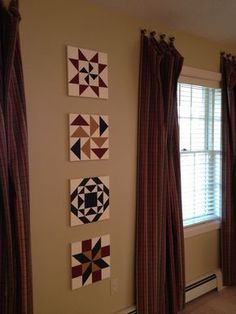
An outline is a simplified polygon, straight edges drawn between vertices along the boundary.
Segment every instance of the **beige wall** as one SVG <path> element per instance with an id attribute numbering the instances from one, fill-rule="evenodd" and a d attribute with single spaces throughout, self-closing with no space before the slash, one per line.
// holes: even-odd
<path id="1" fill-rule="evenodd" d="M 32 242 L 34 298 L 35 314 L 110 314 L 134 304 L 133 273 L 134 251 L 135 209 L 136 141 L 139 38 L 139 28 L 153 28 L 177 37 L 176 45 L 185 57 L 185 64 L 215 71 L 219 70 L 219 50 L 228 48 L 184 33 L 176 33 L 163 26 L 129 17 L 122 13 L 100 8 L 78 0 L 61 1 L 31 0 L 21 0 L 21 37 L 27 101 L 29 136 Z M 109 101 L 70 97 L 66 96 L 66 72 L 65 49 L 66 44 L 108 52 L 109 59 Z M 112 252 L 112 278 L 118 278 L 119 288 L 116 294 L 110 295 L 110 281 L 106 280 L 97 284 L 73 291 L 70 288 L 70 260 L 69 243 L 106 233 L 111 233 Z M 68 195 L 68 179 L 93 175 L 110 175 L 111 197 L 111 220 L 78 227 L 69 228 Z M 71 113 L 104 113 L 110 115 L 110 161 L 68 162 L 68 137 L 67 114 Z M 186 240 L 186 262 L 187 278 L 191 279 L 217 266 L 217 233 L 209 234 Z M 214 246 L 214 253 L 211 257 L 207 255 Z"/>
<path id="2" fill-rule="evenodd" d="M 219 234 L 218 229 L 214 231 L 208 232 L 197 236 L 185 239 L 185 262 L 186 278 L 186 282 L 190 282 L 197 279 L 203 275 L 213 272 L 219 268 Z"/>

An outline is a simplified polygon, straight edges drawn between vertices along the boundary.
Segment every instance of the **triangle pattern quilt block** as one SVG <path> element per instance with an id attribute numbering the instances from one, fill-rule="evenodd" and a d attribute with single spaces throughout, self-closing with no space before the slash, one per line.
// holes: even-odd
<path id="1" fill-rule="evenodd" d="M 98 237 L 73 243 L 71 245 L 71 256 L 72 278 L 72 290 L 80 288 L 97 282 L 105 279 L 110 278 L 111 274 L 110 249 L 110 235 L 108 234 L 106 235 L 102 235 Z"/>
<path id="2" fill-rule="evenodd" d="M 104 115 L 73 114 L 70 114 L 69 116 L 70 156 L 71 161 L 91 160 L 108 159 L 109 157 L 109 123 L 108 116 Z"/>
<path id="3" fill-rule="evenodd" d="M 82 225 L 102 220 L 109 219 L 110 214 L 109 203 L 109 176 L 104 176 L 102 177 L 94 177 L 78 179 L 74 179 L 70 180 L 70 225 L 73 226 Z"/>
<path id="4" fill-rule="evenodd" d="M 94 98 L 108 99 L 108 58 L 106 53 L 80 48 L 69 46 L 67 46 L 67 68 L 68 76 L 67 80 L 68 84 L 68 95 L 71 96 L 89 97 Z"/>

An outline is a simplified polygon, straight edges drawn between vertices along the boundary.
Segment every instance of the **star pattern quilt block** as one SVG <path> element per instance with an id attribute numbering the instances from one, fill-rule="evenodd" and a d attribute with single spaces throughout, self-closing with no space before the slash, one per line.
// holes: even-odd
<path id="1" fill-rule="evenodd" d="M 110 277 L 110 235 L 103 235 L 98 237 L 74 243 L 71 244 L 72 271 L 72 290 L 76 289 L 92 284 Z"/>
<path id="2" fill-rule="evenodd" d="M 81 225 L 103 220 L 108 219 L 109 217 L 109 179 L 108 175 L 103 177 L 94 177 L 70 180 L 70 196 L 71 200 L 70 209 L 71 226 Z"/>
<path id="3" fill-rule="evenodd" d="M 73 161 L 90 160 L 109 159 L 109 125 L 108 116 L 104 115 L 98 115 L 76 114 L 70 114 L 69 117 L 70 146 L 70 160 Z"/>
<path id="4" fill-rule="evenodd" d="M 67 46 L 67 53 L 68 75 L 68 92 L 69 96 L 77 96 L 86 97 L 99 98 L 108 99 L 108 58 L 106 53 L 80 48 L 69 46 Z"/>

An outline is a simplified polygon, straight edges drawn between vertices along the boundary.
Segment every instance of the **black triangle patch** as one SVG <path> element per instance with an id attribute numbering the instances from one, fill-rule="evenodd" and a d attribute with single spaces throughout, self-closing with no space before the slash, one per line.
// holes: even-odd
<path id="1" fill-rule="evenodd" d="M 79 195 L 78 198 L 78 209 L 84 202 L 84 201 Z"/>
<path id="2" fill-rule="evenodd" d="M 78 212 L 77 208 L 75 208 L 71 203 L 71 213 L 72 213 L 77 217 L 78 216 Z"/>
<path id="3" fill-rule="evenodd" d="M 100 124 L 99 122 L 100 128 L 100 136 L 103 134 L 108 127 L 107 123 L 101 118 L 103 117 L 100 117 Z"/>
<path id="4" fill-rule="evenodd" d="M 104 206 L 104 212 L 106 209 L 109 205 L 109 198 L 104 205 L 103 208 Z"/>
<path id="5" fill-rule="evenodd" d="M 89 63 L 89 71 L 90 73 L 93 69 L 93 65 L 92 67 L 91 63 Z"/>
<path id="6" fill-rule="evenodd" d="M 85 189 L 88 189 L 91 193 L 96 187 L 96 185 L 89 185 L 85 187 L 87 188 Z"/>
<path id="7" fill-rule="evenodd" d="M 85 217 L 87 216 L 82 216 L 84 217 L 79 217 L 80 220 L 85 224 L 90 223 L 90 222 L 88 218 Z"/>
<path id="8" fill-rule="evenodd" d="M 94 217 L 93 222 L 94 222 L 99 220 L 102 215 L 103 214 L 98 214 Z"/>
<path id="9" fill-rule="evenodd" d="M 109 190 L 104 184 L 104 191 L 107 196 L 109 196 Z"/>
<path id="10" fill-rule="evenodd" d="M 89 86 L 89 80 L 90 82 L 89 78 L 89 75 L 87 75 L 84 79 L 87 83 Z"/>
<path id="11" fill-rule="evenodd" d="M 85 209 L 79 209 L 79 211 L 84 217 L 85 213 Z"/>
<path id="12" fill-rule="evenodd" d="M 71 151 L 79 158 L 77 159 L 81 159 L 81 149 L 80 140 L 79 138 L 77 142 L 76 140 L 76 143 L 71 147 Z"/>
<path id="13" fill-rule="evenodd" d="M 96 215 L 97 214 L 96 211 L 91 208 L 90 207 L 89 211 L 88 211 L 86 216 L 92 215 Z"/>
<path id="14" fill-rule="evenodd" d="M 94 74 L 90 74 L 90 75 L 94 81 L 96 79 L 98 75 Z"/>
<path id="15" fill-rule="evenodd" d="M 83 179 L 79 186 L 84 186 L 82 187 L 86 186 L 87 182 L 91 179 L 90 178 L 86 178 L 84 179 Z"/>
<path id="16" fill-rule="evenodd" d="M 85 194 L 85 189 L 83 188 L 78 194 L 82 195 Z"/>
<path id="17" fill-rule="evenodd" d="M 102 208 L 103 210 L 103 206 L 99 206 L 97 207 L 98 209 L 98 214 L 101 210 Z"/>
<path id="18" fill-rule="evenodd" d="M 78 72 L 83 73 L 88 73 L 88 72 L 84 67 Z"/>
<path id="19" fill-rule="evenodd" d="M 102 183 L 100 179 L 98 177 L 94 177 L 92 178 L 95 183 L 97 184 L 101 184 Z"/>
<path id="20" fill-rule="evenodd" d="M 99 197 L 98 199 L 101 203 L 102 205 L 104 201 L 103 194 L 103 192 Z"/>
<path id="21" fill-rule="evenodd" d="M 78 192 L 78 188 L 77 188 L 72 192 L 71 197 L 71 203 L 77 196 Z"/>

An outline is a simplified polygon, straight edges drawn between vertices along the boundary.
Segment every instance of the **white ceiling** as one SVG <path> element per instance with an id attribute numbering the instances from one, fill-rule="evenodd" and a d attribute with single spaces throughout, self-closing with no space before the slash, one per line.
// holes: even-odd
<path id="1" fill-rule="evenodd" d="M 187 32 L 219 42 L 236 45 L 236 0 L 91 0 L 92 2 L 127 11 L 132 14 L 156 20 L 161 24 L 167 25 L 177 30 L 187 31 Z"/>

